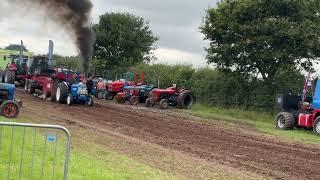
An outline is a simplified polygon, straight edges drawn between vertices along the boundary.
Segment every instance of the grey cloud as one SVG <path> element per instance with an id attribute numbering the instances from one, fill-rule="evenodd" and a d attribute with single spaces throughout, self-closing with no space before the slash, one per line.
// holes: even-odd
<path id="1" fill-rule="evenodd" d="M 160 39 L 156 46 L 160 49 L 167 49 L 159 52 L 170 55 L 173 63 L 177 59 L 181 58 L 178 52 L 184 52 L 194 54 L 185 56 L 185 60 L 190 57 L 188 61 L 196 62 L 198 61 L 205 62 L 204 57 L 205 53 L 203 48 L 207 45 L 198 29 L 205 14 L 205 10 L 215 5 L 217 0 L 139 0 L 92 0 L 94 6 L 92 11 L 94 23 L 97 23 L 100 15 L 106 12 L 128 12 L 142 17 L 149 22 L 152 30 Z M 55 40 L 56 48 L 58 54 L 69 55 L 78 53 L 75 48 L 71 39 L 67 37 L 65 30 L 60 28 L 56 23 L 51 21 L 43 15 L 43 12 L 16 9 L 16 7 L 10 7 L 7 2 L 8 0 L 3 0 L 0 4 L 0 45 L 3 46 L 12 41 L 17 42 L 21 39 L 25 40 L 30 49 L 37 52 L 42 50 L 44 54 L 47 50 L 47 42 L 48 38 Z M 177 53 L 168 53 L 168 50 L 172 50 Z M 170 56 L 165 56 L 169 62 Z M 202 58 L 201 60 L 191 60 L 193 59 Z M 39 40 L 43 43 L 38 43 Z"/>
<path id="2" fill-rule="evenodd" d="M 201 34 L 199 31 L 199 27 L 205 14 L 205 10 L 215 5 L 217 0 L 202 0 L 198 1 L 192 0 L 160 0 L 162 1 L 142 0 L 137 1 L 135 0 L 111 0 L 107 1 L 99 0 L 94 0 L 95 7 L 95 11 L 101 13 L 108 11 L 112 11 L 129 12 L 140 16 L 149 21 L 152 29 L 155 34 L 160 37 L 160 39 L 157 46 L 161 48 L 171 48 L 200 54 L 204 54 L 204 47 L 208 44 L 201 39 L 203 39 Z"/>

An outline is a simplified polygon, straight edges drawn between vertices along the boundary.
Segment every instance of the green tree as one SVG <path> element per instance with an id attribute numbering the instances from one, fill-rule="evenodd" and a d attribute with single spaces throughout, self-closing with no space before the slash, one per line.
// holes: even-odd
<path id="1" fill-rule="evenodd" d="M 114 68 L 119 67 L 127 68 L 135 64 L 143 62 L 148 62 L 152 60 L 153 56 L 152 52 L 155 48 L 154 44 L 159 39 L 151 32 L 148 22 L 144 21 L 144 19 L 127 13 L 107 13 L 99 17 L 100 19 L 99 24 L 94 25 L 93 28 L 96 34 L 95 55 L 95 70 L 98 71 L 109 70 Z"/>
<path id="2" fill-rule="evenodd" d="M 79 70 L 80 66 L 80 57 L 74 56 L 66 56 L 54 55 L 53 59 L 54 59 L 56 65 L 60 65 L 71 66 L 72 70 L 73 69 Z"/>
<path id="3" fill-rule="evenodd" d="M 6 50 L 21 51 L 20 50 L 21 45 L 17 44 L 10 44 L 9 46 L 5 47 L 5 51 Z M 28 52 L 27 48 L 23 45 L 23 51 Z"/>
<path id="4" fill-rule="evenodd" d="M 217 7 L 209 9 L 201 27 L 201 32 L 205 35 L 205 39 L 210 41 L 210 46 L 207 50 L 207 59 L 209 63 L 214 63 L 219 67 L 233 70 L 252 75 L 256 77 L 261 76 L 268 87 L 273 87 L 275 80 L 278 71 L 290 67 L 306 68 L 311 65 L 312 61 L 320 57 L 320 45 L 319 41 L 320 33 L 320 0 L 221 0 L 217 5 Z"/>

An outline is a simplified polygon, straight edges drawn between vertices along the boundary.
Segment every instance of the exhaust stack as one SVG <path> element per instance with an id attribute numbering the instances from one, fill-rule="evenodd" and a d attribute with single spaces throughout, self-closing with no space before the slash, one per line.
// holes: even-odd
<path id="1" fill-rule="evenodd" d="M 23 62 L 23 49 L 24 51 L 23 45 L 23 41 L 21 40 L 20 50 L 19 57 L 19 64 L 21 65 Z"/>
<path id="2" fill-rule="evenodd" d="M 48 59 L 48 65 L 51 66 L 52 66 L 53 58 L 53 52 L 54 44 L 52 40 L 49 40 L 49 44 Z"/>

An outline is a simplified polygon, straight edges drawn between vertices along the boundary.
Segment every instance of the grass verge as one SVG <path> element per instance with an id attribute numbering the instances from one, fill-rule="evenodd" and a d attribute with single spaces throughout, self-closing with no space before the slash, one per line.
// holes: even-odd
<path id="1" fill-rule="evenodd" d="M 21 179 L 30 179 L 31 175 L 35 179 L 41 179 L 41 175 L 45 179 L 51 179 L 53 175 L 53 166 L 55 163 L 54 175 L 54 179 L 62 179 L 63 175 L 63 168 L 65 156 L 65 146 L 66 140 L 60 132 L 55 132 L 43 130 L 37 130 L 36 136 L 34 129 L 28 128 L 21 128 L 1 127 L 0 150 L 0 175 L 0 179 L 7 179 L 8 175 L 12 179 L 18 179 L 21 173 Z M 178 179 L 173 176 L 135 161 L 123 155 L 99 147 L 87 140 L 81 140 L 83 142 L 80 146 L 79 143 L 72 144 L 69 166 L 69 179 L 78 179 L 76 180 L 87 179 L 103 180 L 110 179 Z M 53 134 L 57 137 L 57 141 L 48 141 L 46 134 Z M 73 141 L 80 141 L 77 136 Z M 23 162 L 21 169 L 20 162 Z M 57 152 L 57 155 L 55 159 L 55 152 Z M 0 120 L 5 121 L 2 117 Z M 84 149 L 83 146 L 89 147 Z M 24 132 L 26 136 L 23 138 Z M 36 142 L 34 146 L 32 145 Z M 57 146 L 57 151 L 55 149 Z"/>
<path id="2" fill-rule="evenodd" d="M 294 141 L 300 143 L 316 144 L 320 144 L 320 139 L 318 136 L 314 135 L 312 131 L 301 129 L 296 129 L 292 131 L 284 131 L 276 129 L 274 124 L 275 120 L 275 115 L 270 113 L 264 112 L 259 112 L 244 110 L 237 108 L 232 108 L 210 107 L 198 104 L 196 104 L 188 113 L 192 115 L 212 120 L 218 121 L 222 121 L 235 124 L 237 123 L 244 124 L 248 125 L 257 129 L 257 130 L 277 138 L 280 138 L 289 141 Z"/>

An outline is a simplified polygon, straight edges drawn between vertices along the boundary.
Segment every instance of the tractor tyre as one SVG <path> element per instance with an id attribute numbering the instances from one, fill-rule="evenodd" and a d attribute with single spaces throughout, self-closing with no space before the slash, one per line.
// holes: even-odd
<path id="1" fill-rule="evenodd" d="M 69 94 L 67 98 L 67 104 L 68 106 L 72 106 L 73 98 L 70 94 Z"/>
<path id="2" fill-rule="evenodd" d="M 125 103 L 125 99 L 123 98 L 118 94 L 116 96 L 116 101 L 120 104 L 121 104 Z"/>
<path id="3" fill-rule="evenodd" d="M 50 96 L 50 93 L 48 91 L 44 91 L 43 98 L 44 100 L 48 100 Z"/>
<path id="4" fill-rule="evenodd" d="M 184 90 L 186 91 L 181 92 L 178 97 L 177 100 L 177 107 L 180 109 L 187 109 L 191 108 L 192 104 L 193 106 L 193 102 L 194 100 L 193 99 L 192 92 L 188 90 Z"/>
<path id="5" fill-rule="evenodd" d="M 62 83 L 59 83 L 56 91 L 56 101 L 59 103 L 65 103 L 67 99 L 68 95 L 68 86 L 67 88 L 66 84 Z"/>
<path id="6" fill-rule="evenodd" d="M 130 105 L 134 105 L 137 106 L 139 103 L 139 97 L 137 96 L 132 96 L 130 99 Z"/>
<path id="7" fill-rule="evenodd" d="M 169 105 L 169 101 L 166 99 L 162 99 L 160 102 L 160 108 L 163 109 L 168 109 Z"/>
<path id="8" fill-rule="evenodd" d="M 93 98 L 90 96 L 89 96 L 87 101 L 86 104 L 87 106 L 92 107 L 94 103 Z"/>
<path id="9" fill-rule="evenodd" d="M 54 79 L 53 85 L 51 91 L 51 100 L 52 102 L 56 101 L 56 91 L 58 86 L 60 82 L 61 81 L 55 80 Z"/>
<path id="10" fill-rule="evenodd" d="M 6 71 L 2 71 L 1 74 L 1 83 L 5 83 L 5 77 Z"/>
<path id="11" fill-rule="evenodd" d="M 293 114 L 292 114 L 288 112 L 281 112 L 277 115 L 276 119 L 275 124 L 278 129 L 286 130 L 293 129 L 293 128 L 295 124 L 295 120 Z"/>
<path id="12" fill-rule="evenodd" d="M 1 115 L 5 116 L 7 118 L 16 118 L 19 114 L 20 111 L 19 106 L 16 102 L 12 101 L 6 101 L 0 106 L 1 114 Z"/>
<path id="13" fill-rule="evenodd" d="M 320 136 L 320 116 L 316 118 L 314 122 L 313 128 L 313 132 L 318 136 Z"/>
<path id="14" fill-rule="evenodd" d="M 108 100 L 112 100 L 116 97 L 113 95 L 112 95 L 109 91 L 107 94 L 107 98 Z"/>
<path id="15" fill-rule="evenodd" d="M 145 102 L 146 107 L 153 107 L 154 106 L 154 102 L 152 98 L 147 98 Z"/>
<path id="16" fill-rule="evenodd" d="M 5 74 L 5 83 L 14 84 L 16 73 L 15 71 L 7 70 Z"/>
<path id="17" fill-rule="evenodd" d="M 103 99 L 108 99 L 108 93 L 105 92 L 103 95 Z"/>
<path id="18" fill-rule="evenodd" d="M 28 81 L 27 92 L 32 95 L 35 93 L 35 89 L 36 88 L 32 87 L 32 81 L 30 80 Z"/>

